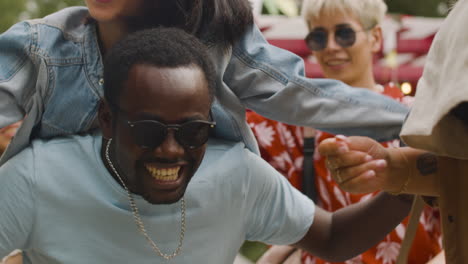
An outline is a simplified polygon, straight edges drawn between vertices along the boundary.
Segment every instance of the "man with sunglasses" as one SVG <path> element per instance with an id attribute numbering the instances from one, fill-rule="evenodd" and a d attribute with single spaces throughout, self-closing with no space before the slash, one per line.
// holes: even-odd
<path id="1" fill-rule="evenodd" d="M 0 168 L 0 258 L 19 247 L 28 263 L 232 263 L 239 248 L 246 239 L 283 244 L 293 244 L 330 260 L 346 259 L 366 249 L 394 227 L 408 211 L 411 204 L 408 200 L 384 194 L 358 205 L 332 214 L 315 207 L 313 202 L 290 186 L 285 179 L 258 156 L 251 152 L 241 143 L 209 139 L 210 133 L 215 124 L 210 118 L 210 110 L 215 86 L 214 71 L 205 47 L 193 37 L 180 30 L 162 28 L 139 32 L 129 36 L 111 49 L 105 62 L 105 99 L 100 106 L 98 114 L 102 136 L 98 133 L 45 141 L 40 139 Z"/>

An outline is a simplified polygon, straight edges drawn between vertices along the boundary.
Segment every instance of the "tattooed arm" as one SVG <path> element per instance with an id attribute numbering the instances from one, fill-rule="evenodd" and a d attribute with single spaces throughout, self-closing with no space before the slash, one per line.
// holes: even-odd
<path id="1" fill-rule="evenodd" d="M 332 176 L 340 185 L 340 187 L 349 192 L 359 193 L 370 192 L 381 190 L 396 194 L 406 193 L 411 194 L 418 194 L 426 196 L 439 196 L 438 183 L 438 167 L 439 157 L 427 152 L 407 147 L 401 148 L 385 148 L 375 141 L 369 138 L 363 137 L 346 137 L 338 136 L 338 137 L 325 140 L 319 145 L 319 152 L 328 159 L 327 166 L 331 172 Z"/>
<path id="2" fill-rule="evenodd" d="M 438 185 L 438 156 L 428 152 L 407 147 L 403 148 L 388 149 L 389 155 L 390 156 L 388 164 L 389 172 L 389 178 L 395 182 L 395 184 L 389 184 L 389 186 L 383 186 L 383 190 L 391 192 L 397 192 L 416 194 L 428 196 L 439 196 Z M 395 185 L 400 187 L 395 189 Z"/>

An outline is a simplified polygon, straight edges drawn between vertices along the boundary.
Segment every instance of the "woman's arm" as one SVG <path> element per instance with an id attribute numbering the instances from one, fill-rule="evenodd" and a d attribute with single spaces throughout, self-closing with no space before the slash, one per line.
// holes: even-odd
<path id="1" fill-rule="evenodd" d="M 253 25 L 245 34 L 243 38 L 234 45 L 231 58 L 222 80 L 228 85 L 245 106 L 268 118 L 291 124 L 312 127 L 336 134 L 369 136 L 380 141 L 398 138 L 399 131 L 408 110 L 406 107 L 387 97 L 362 89 L 353 89 L 339 81 L 327 79 L 312 79 L 304 77 L 305 73 L 303 59 L 287 51 L 268 44 L 257 27 Z"/>
<path id="2" fill-rule="evenodd" d="M 36 86 L 37 74 L 35 58 L 32 52 L 33 38 L 31 27 L 27 22 L 22 22 L 13 26 L 7 31 L 0 35 L 0 129 L 6 126 L 17 122 L 23 119 L 26 111 L 31 102 L 29 102 Z"/>

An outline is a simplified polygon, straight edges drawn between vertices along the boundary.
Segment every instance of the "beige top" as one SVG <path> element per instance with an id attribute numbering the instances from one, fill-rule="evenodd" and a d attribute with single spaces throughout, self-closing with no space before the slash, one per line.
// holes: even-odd
<path id="1" fill-rule="evenodd" d="M 440 192 L 438 199 L 444 236 L 444 247 L 446 255 L 446 263 L 461 264 L 468 263 L 468 201 L 468 160 L 468 132 L 468 125 L 451 114 L 451 110 L 463 102 L 468 102 L 468 0 L 459 0 L 441 27 L 434 40 L 428 55 L 423 75 L 419 82 L 414 104 L 401 132 L 401 137 L 409 146 L 430 151 L 442 156 L 439 160 L 439 171 L 438 176 Z"/>
<path id="2" fill-rule="evenodd" d="M 468 263 L 468 212 L 467 208 L 468 200 L 468 190 L 467 192 L 468 183 L 468 162 L 464 160 L 460 160 L 449 158 L 443 158 L 439 160 L 439 170 L 441 173 L 439 176 L 440 196 L 438 199 L 438 204 L 440 209 L 443 234 L 443 246 L 445 250 L 446 259 L 446 263 L 451 264 L 464 264 Z"/>
<path id="3" fill-rule="evenodd" d="M 427 150 L 443 156 L 468 159 L 468 126 L 449 112 L 460 103 L 468 101 L 468 36 L 467 32 L 468 22 L 468 0 L 460 0 L 443 23 L 434 40 L 428 55 L 422 78 L 419 81 L 414 104 L 410 113 L 404 125 L 400 136 L 405 143 L 412 147 Z"/>

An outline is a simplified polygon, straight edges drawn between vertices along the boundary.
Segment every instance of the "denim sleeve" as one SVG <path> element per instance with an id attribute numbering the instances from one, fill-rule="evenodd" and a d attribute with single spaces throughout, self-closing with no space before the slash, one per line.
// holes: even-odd
<path id="1" fill-rule="evenodd" d="M 33 61 L 33 57 L 31 52 L 33 35 L 30 25 L 26 21 L 13 26 L 7 31 L 0 35 L 0 128 L 16 122 L 22 120 L 27 109 L 31 96 L 34 92 L 37 75 L 36 67 Z"/>
<path id="2" fill-rule="evenodd" d="M 11 252 L 16 249 L 25 249 L 29 247 L 29 242 L 33 226 L 35 213 L 33 184 L 34 174 L 32 153 L 29 149 L 19 154 L 0 167 L 0 260 Z"/>
<path id="3" fill-rule="evenodd" d="M 339 81 L 328 79 L 313 79 L 304 77 L 305 70 L 303 60 L 299 57 L 287 51 L 268 44 L 257 27 L 253 26 L 233 47 L 232 57 L 226 70 L 223 80 L 233 91 L 246 107 L 268 118 L 294 125 L 309 126 L 335 134 L 370 136 L 375 139 L 381 141 L 398 138 L 402 123 L 408 110 L 405 106 L 385 96 L 363 89 L 354 89 Z"/>

